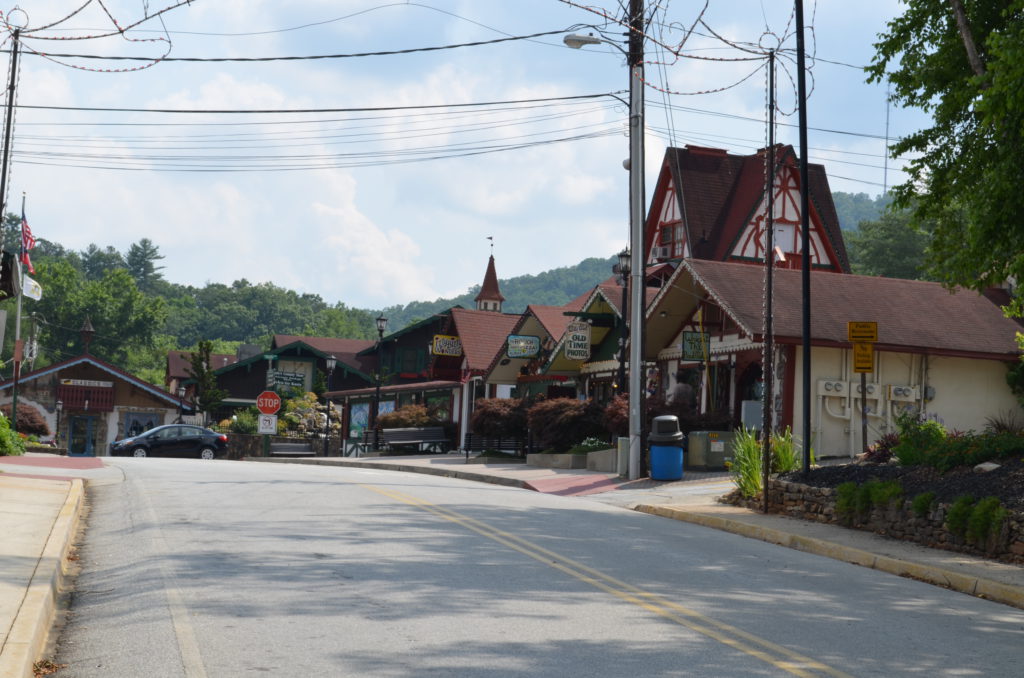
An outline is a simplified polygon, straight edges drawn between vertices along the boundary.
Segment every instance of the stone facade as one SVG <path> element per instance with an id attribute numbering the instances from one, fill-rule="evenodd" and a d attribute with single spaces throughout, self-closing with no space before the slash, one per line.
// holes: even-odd
<path id="1" fill-rule="evenodd" d="M 873 508 L 865 520 L 841 518 L 836 511 L 836 491 L 832 488 L 823 488 L 769 479 L 768 511 L 800 519 L 840 525 L 854 529 L 865 530 L 896 539 L 911 541 L 933 548 L 955 551 L 1002 561 L 1024 564 L 1024 513 L 1010 512 L 1000 529 L 984 544 L 977 544 L 948 530 L 945 524 L 949 505 L 938 504 L 925 516 L 917 516 L 908 500 L 894 500 L 885 508 Z M 755 510 L 761 510 L 763 500 L 759 497 L 751 500 L 738 499 L 734 502 Z"/>

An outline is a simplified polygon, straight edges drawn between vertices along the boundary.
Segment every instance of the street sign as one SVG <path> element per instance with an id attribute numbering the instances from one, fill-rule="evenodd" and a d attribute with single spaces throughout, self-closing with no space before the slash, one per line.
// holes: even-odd
<path id="1" fill-rule="evenodd" d="M 277 415 L 271 415 L 261 414 L 258 418 L 258 434 L 277 434 Z"/>
<path id="2" fill-rule="evenodd" d="M 256 406 L 260 413 L 267 415 L 273 415 L 277 413 L 281 406 L 281 399 L 279 395 L 272 391 L 264 391 L 256 398 Z"/>
<path id="3" fill-rule="evenodd" d="M 872 373 L 874 370 L 874 351 L 871 343 L 859 342 L 853 344 L 854 373 Z"/>
<path id="4" fill-rule="evenodd" d="M 872 321 L 870 322 L 848 322 L 848 341 L 855 343 L 860 342 L 871 342 L 873 343 L 878 341 L 877 322 Z"/>

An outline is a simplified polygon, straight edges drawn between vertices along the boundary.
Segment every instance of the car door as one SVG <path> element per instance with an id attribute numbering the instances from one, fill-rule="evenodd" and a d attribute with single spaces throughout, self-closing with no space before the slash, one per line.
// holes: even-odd
<path id="1" fill-rule="evenodd" d="M 179 429 L 175 446 L 175 456 L 197 456 L 202 443 L 203 429 L 195 426 L 179 426 L 174 428 Z"/>
<path id="2" fill-rule="evenodd" d="M 178 436 L 178 426 L 166 426 L 154 430 L 147 435 L 149 442 L 149 454 L 152 456 L 173 456 L 175 447 Z"/>

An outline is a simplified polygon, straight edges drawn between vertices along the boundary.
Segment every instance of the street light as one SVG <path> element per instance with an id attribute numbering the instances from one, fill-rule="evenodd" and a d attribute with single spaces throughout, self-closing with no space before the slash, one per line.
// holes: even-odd
<path id="1" fill-rule="evenodd" d="M 625 385 L 625 364 L 626 358 L 625 353 L 628 335 L 627 308 L 628 281 L 630 270 L 630 248 L 624 248 L 618 255 L 618 262 L 613 271 L 618 274 L 620 283 L 622 287 L 622 301 L 620 310 L 622 323 L 619 340 L 619 368 L 617 382 L 617 387 L 622 394 Z"/>
<path id="2" fill-rule="evenodd" d="M 374 434 L 374 449 L 379 449 L 379 436 L 377 426 L 377 420 L 379 412 L 383 365 L 382 356 L 382 343 L 383 335 L 387 325 L 387 318 L 382 315 L 376 319 L 376 325 L 378 332 L 377 359 L 378 364 L 377 369 L 376 389 L 373 408 L 371 413 L 372 417 L 370 424 Z"/>
<path id="3" fill-rule="evenodd" d="M 185 386 L 179 386 L 177 389 L 177 394 L 179 401 L 179 415 L 176 423 L 183 423 L 183 403 L 186 392 Z"/>
<path id="4" fill-rule="evenodd" d="M 598 36 L 574 34 L 565 35 L 562 42 L 571 48 L 578 49 L 583 46 L 603 43 L 613 46 L 625 55 L 630 69 L 629 168 L 631 281 L 629 328 L 629 435 L 630 441 L 629 464 L 629 479 L 638 479 L 640 472 L 642 421 L 641 407 L 643 395 L 642 338 L 645 307 L 645 260 L 644 231 L 646 201 L 644 195 L 644 111 L 643 92 L 644 84 L 643 61 L 643 0 L 630 0 L 629 19 L 629 51 L 614 42 Z"/>
<path id="5" fill-rule="evenodd" d="M 59 399 L 55 401 L 56 421 L 54 439 L 54 446 L 59 447 L 60 426 L 60 422 L 63 405 L 63 401 Z"/>
<path id="6" fill-rule="evenodd" d="M 334 355 L 330 355 L 326 358 L 327 380 L 327 387 L 325 393 L 325 415 L 326 419 L 325 426 L 324 457 L 329 456 L 330 426 L 330 417 L 331 401 L 327 394 L 331 389 L 331 378 L 336 365 L 337 360 Z"/>

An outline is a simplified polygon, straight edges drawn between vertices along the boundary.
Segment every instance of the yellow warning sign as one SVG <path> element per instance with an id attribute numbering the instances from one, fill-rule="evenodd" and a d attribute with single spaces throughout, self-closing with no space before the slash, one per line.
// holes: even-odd
<path id="1" fill-rule="evenodd" d="M 874 370 L 874 351 L 871 343 L 862 342 L 858 342 L 853 344 L 854 373 L 872 373 Z"/>
<path id="2" fill-rule="evenodd" d="M 870 322 L 848 322 L 848 341 L 853 342 L 878 342 L 877 322 L 872 321 Z"/>

